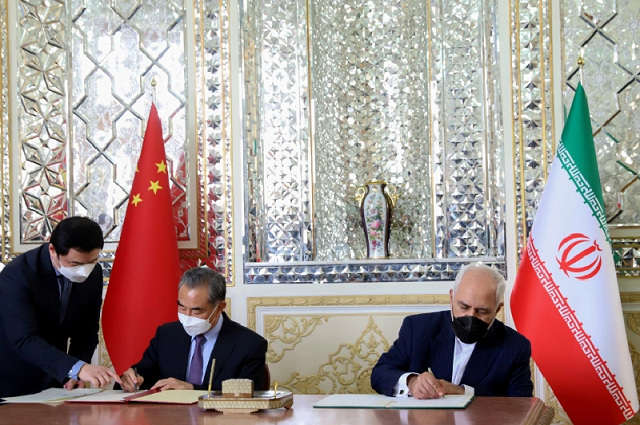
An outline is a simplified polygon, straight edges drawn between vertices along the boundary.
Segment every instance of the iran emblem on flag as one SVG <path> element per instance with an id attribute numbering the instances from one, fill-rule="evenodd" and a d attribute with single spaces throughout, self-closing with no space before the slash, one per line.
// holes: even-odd
<path id="1" fill-rule="evenodd" d="M 535 218 L 511 296 L 511 311 L 517 329 L 531 341 L 533 358 L 573 424 L 619 424 L 633 417 L 638 409 L 638 400 L 609 236 L 586 96 L 582 84 L 578 86 Z"/>

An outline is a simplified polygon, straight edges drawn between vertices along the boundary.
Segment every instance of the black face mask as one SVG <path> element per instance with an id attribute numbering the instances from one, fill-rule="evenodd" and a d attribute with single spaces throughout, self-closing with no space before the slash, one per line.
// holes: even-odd
<path id="1" fill-rule="evenodd" d="M 452 327 L 455 334 L 460 340 L 462 342 L 468 344 L 475 343 L 485 336 L 488 332 L 489 324 L 481 320 L 474 316 L 463 316 L 459 317 L 454 317 L 452 321 Z"/>

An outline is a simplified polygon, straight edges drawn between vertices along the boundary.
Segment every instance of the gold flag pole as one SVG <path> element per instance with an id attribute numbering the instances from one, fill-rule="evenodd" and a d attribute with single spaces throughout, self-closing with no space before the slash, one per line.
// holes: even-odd
<path id="1" fill-rule="evenodd" d="M 577 64 L 579 68 L 579 76 L 580 82 L 583 86 L 584 85 L 583 78 L 583 68 L 585 64 L 585 61 L 584 61 L 582 49 L 581 50 L 579 57 L 577 61 Z"/>

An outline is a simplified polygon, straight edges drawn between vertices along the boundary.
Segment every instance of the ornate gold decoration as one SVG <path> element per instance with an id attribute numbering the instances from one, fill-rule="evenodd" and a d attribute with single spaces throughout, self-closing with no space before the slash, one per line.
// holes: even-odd
<path id="1" fill-rule="evenodd" d="M 277 316 L 265 316 L 265 333 L 268 344 L 269 342 L 266 361 L 270 363 L 278 363 L 284 356 L 286 351 L 293 350 L 304 338 L 312 333 L 318 325 L 322 324 L 322 321 L 327 322 L 328 317 L 316 316 L 308 318 L 304 317 L 299 320 L 293 317 Z M 276 342 L 282 343 L 281 350 L 276 349 Z"/>
<path id="2" fill-rule="evenodd" d="M 318 374 L 302 375 L 297 372 L 292 373 L 290 378 L 281 385 L 294 393 L 308 394 L 357 393 L 361 394 L 374 393 L 370 383 L 371 373 L 381 354 L 389 350 L 389 343 L 380 330 L 373 317 L 370 315 L 368 325 L 357 340 L 355 344 L 341 343 L 336 351 L 329 355 L 328 362 L 319 366 Z M 327 391 L 321 388 L 321 384 L 327 381 L 331 383 L 331 389 Z"/>
<path id="3" fill-rule="evenodd" d="M 451 302 L 448 294 L 424 294 L 422 295 L 367 295 L 345 296 L 305 297 L 255 297 L 247 298 L 247 326 L 254 331 L 256 330 L 256 309 L 259 307 L 285 307 L 336 306 L 344 306 L 367 305 L 375 306 L 388 305 L 447 305 Z"/>
<path id="4" fill-rule="evenodd" d="M 640 292 L 622 292 L 620 294 L 622 304 L 623 303 L 640 303 Z"/>
<path id="5" fill-rule="evenodd" d="M 640 335 L 640 313 L 629 313 L 625 314 L 626 318 L 625 323 L 626 321 L 626 326 L 633 332 L 638 335 Z"/>

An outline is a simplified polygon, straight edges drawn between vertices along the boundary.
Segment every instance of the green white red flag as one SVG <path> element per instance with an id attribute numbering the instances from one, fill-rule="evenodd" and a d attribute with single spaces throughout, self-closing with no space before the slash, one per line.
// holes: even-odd
<path id="1" fill-rule="evenodd" d="M 526 246 L 511 297 L 511 311 L 517 329 L 531 341 L 533 358 L 573 424 L 619 424 L 633 417 L 638 409 L 638 400 L 626 334 L 604 206 L 587 101 L 583 87 L 579 85 L 576 92 Z"/>

